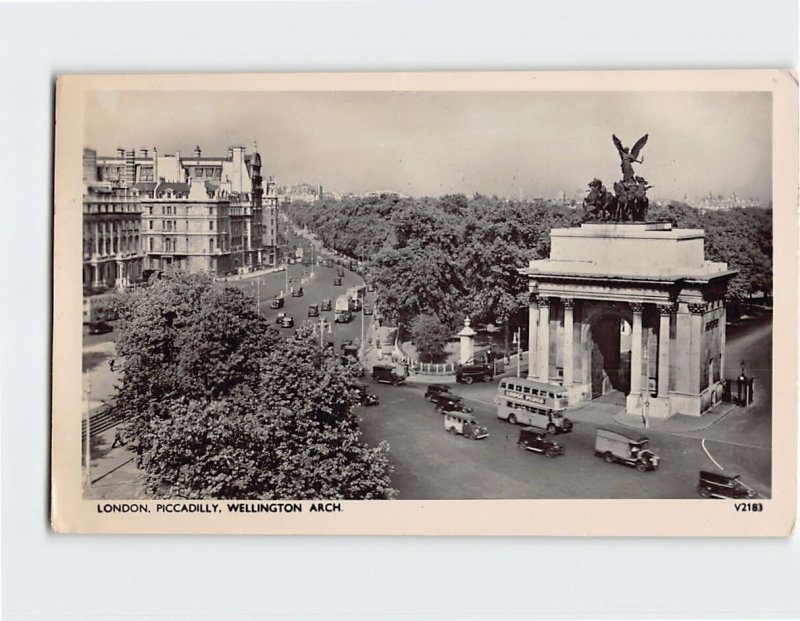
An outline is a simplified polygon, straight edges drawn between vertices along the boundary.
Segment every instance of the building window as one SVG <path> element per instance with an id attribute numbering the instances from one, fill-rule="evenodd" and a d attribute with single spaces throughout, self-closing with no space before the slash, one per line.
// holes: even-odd
<path id="1" fill-rule="evenodd" d="M 148 206 L 148 215 L 152 216 L 153 214 L 153 206 Z"/>
<path id="2" fill-rule="evenodd" d="M 214 215 L 214 210 L 213 206 L 210 206 L 209 209 L 209 215 Z"/>
<path id="3" fill-rule="evenodd" d="M 209 253 L 213 253 L 214 249 L 214 239 L 212 238 L 210 239 L 209 240 Z"/>
<path id="4" fill-rule="evenodd" d="M 149 251 L 152 252 L 154 251 L 154 240 L 151 236 L 151 238 L 149 238 Z"/>
<path id="5" fill-rule="evenodd" d="M 151 219 L 149 222 L 149 230 L 153 230 L 153 225 L 154 223 Z"/>
<path id="6" fill-rule="evenodd" d="M 212 220 L 213 221 L 209 221 L 209 228 L 210 230 L 214 230 L 214 221 Z"/>

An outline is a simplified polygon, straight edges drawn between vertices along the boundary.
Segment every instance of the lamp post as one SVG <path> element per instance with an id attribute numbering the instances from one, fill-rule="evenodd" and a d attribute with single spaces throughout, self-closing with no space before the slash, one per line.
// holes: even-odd
<path id="1" fill-rule="evenodd" d="M 85 410 L 86 423 L 85 430 L 85 445 L 84 466 L 85 470 L 84 474 L 85 478 L 85 483 L 87 487 L 91 487 L 91 451 L 90 418 L 91 381 L 87 374 L 86 379 L 86 383 L 84 391 L 86 405 Z"/>

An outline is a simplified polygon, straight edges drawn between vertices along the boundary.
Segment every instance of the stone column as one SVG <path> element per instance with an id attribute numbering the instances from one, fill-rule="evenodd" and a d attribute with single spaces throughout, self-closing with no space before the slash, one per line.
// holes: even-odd
<path id="1" fill-rule="evenodd" d="M 642 318 L 644 305 L 640 303 L 631 303 L 630 306 L 633 313 L 632 331 L 631 338 L 631 378 L 630 394 L 640 394 L 642 391 Z"/>
<path id="2" fill-rule="evenodd" d="M 689 393 L 695 395 L 699 395 L 703 389 L 700 384 L 701 366 L 701 348 L 703 315 L 706 309 L 705 304 L 689 304 L 688 309 L 691 315 L 690 320 L 689 377 Z"/>
<path id="3" fill-rule="evenodd" d="M 563 380 L 564 386 L 569 387 L 573 386 L 574 380 L 574 374 L 573 367 L 574 363 L 573 352 L 573 318 L 574 300 L 570 298 L 562 298 L 562 303 L 564 310 L 564 328 L 563 351 Z"/>
<path id="4" fill-rule="evenodd" d="M 658 389 L 657 393 L 658 397 L 667 397 L 669 392 L 669 339 L 670 319 L 673 309 L 672 305 L 659 305 L 658 307 L 660 318 L 658 339 Z"/>
<path id="5" fill-rule="evenodd" d="M 550 307 L 550 298 L 546 297 L 538 297 L 539 307 L 539 324 L 538 347 L 539 352 L 537 377 L 541 381 L 546 383 L 549 379 L 549 341 L 550 319 L 549 315 Z"/>
<path id="6" fill-rule="evenodd" d="M 537 354 L 537 334 L 539 318 L 539 309 L 535 293 L 531 292 L 529 295 L 529 328 L 528 351 L 528 370 L 527 375 L 528 379 L 536 379 Z"/>
<path id="7" fill-rule="evenodd" d="M 726 337 L 726 309 L 722 301 L 722 312 L 720 318 L 719 332 L 720 338 L 720 379 L 724 381 L 725 377 L 725 359 Z"/>
<path id="8" fill-rule="evenodd" d="M 472 359 L 474 350 L 474 338 L 476 333 L 470 326 L 470 318 L 465 319 L 464 327 L 459 334 L 460 340 L 460 364 L 466 364 Z"/>

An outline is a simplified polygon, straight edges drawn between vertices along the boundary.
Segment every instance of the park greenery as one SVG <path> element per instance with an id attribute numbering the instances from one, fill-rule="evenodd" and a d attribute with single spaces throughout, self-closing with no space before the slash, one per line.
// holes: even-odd
<path id="1" fill-rule="evenodd" d="M 216 287 L 208 276 L 177 274 L 150 281 L 149 285 L 123 295 L 119 307 L 117 353 L 124 361 L 114 408 L 127 419 L 125 434 L 136 452 L 148 493 L 155 497 L 183 498 L 298 499 L 381 499 L 393 497 L 387 444 L 370 448 L 361 441 L 357 415 L 353 410 L 358 398 L 352 369 L 345 368 L 332 350 L 320 348 L 309 328 L 300 328 L 292 338 L 281 338 L 254 309 L 254 300 L 238 289 Z"/>
<path id="2" fill-rule="evenodd" d="M 377 287 L 381 314 L 389 321 L 407 329 L 420 317 L 434 317 L 453 332 L 467 316 L 475 322 L 502 324 L 511 329 L 524 324 L 528 297 L 526 280 L 516 272 L 531 260 L 549 257 L 551 228 L 574 226 L 587 219 L 581 206 L 546 200 L 519 201 L 483 196 L 448 195 L 438 198 L 400 198 L 392 193 L 379 196 L 345 198 L 341 200 L 324 199 L 312 204 L 293 204 L 287 208 L 289 217 L 298 225 L 315 232 L 326 246 L 354 258 L 365 260 L 367 276 Z M 648 220 L 669 220 L 677 227 L 706 229 L 705 252 L 708 260 L 725 262 L 739 273 L 731 280 L 728 294 L 731 307 L 755 293 L 772 294 L 772 209 L 750 208 L 702 212 L 682 202 L 651 203 Z"/>

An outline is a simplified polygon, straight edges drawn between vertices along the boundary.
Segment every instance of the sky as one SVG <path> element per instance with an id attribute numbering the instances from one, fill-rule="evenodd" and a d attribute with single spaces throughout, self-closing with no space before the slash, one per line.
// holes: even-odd
<path id="1" fill-rule="evenodd" d="M 102 154 L 115 155 L 117 147 L 158 149 L 160 153 L 191 154 L 197 144 L 207 156 L 227 154 L 228 145 L 243 144 L 250 153 L 256 140 L 263 160 L 263 175 L 273 175 L 280 186 L 307 181 L 337 192 L 397 191 L 414 196 L 456 193 L 532 198 L 581 193 L 595 176 L 609 187 L 621 177 L 619 159 L 611 137 L 615 133 L 630 148 L 643 134 L 650 134 L 635 174 L 645 177 L 654 188 L 649 193 L 653 198 L 692 199 L 712 193 L 759 199 L 765 204 L 771 200 L 771 94 L 758 92 L 352 92 L 241 92 L 101 91 L 87 95 L 85 144 Z"/>

